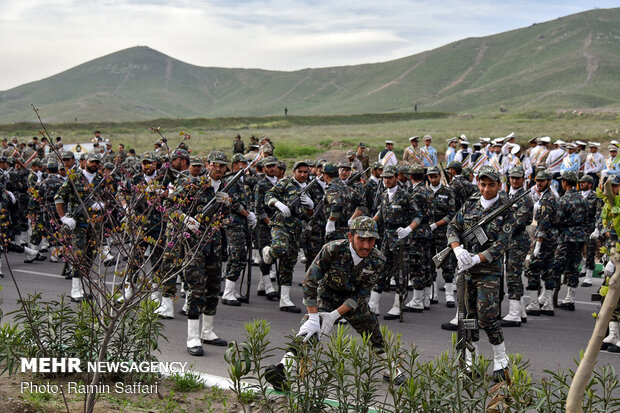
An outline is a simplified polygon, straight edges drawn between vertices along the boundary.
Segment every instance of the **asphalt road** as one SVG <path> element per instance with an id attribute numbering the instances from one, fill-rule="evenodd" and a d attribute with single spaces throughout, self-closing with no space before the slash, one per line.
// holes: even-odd
<path id="1" fill-rule="evenodd" d="M 543 377 L 545 369 L 570 368 L 576 367 L 573 360 L 579 356 L 579 352 L 586 347 L 594 326 L 594 320 L 591 314 L 598 310 L 599 303 L 590 301 L 590 295 L 598 289 L 603 280 L 595 278 L 593 287 L 577 289 L 575 313 L 556 309 L 554 317 L 529 317 L 527 323 L 518 328 L 504 328 L 507 353 L 520 353 L 531 362 L 530 372 L 537 378 Z M 259 268 L 253 267 L 255 277 L 250 302 L 238 308 L 219 304 L 215 324 L 217 333 L 226 340 L 244 340 L 244 323 L 256 319 L 270 320 L 271 330 L 269 338 L 274 346 L 285 347 L 285 336 L 298 328 L 301 315 L 279 311 L 277 304 L 255 294 Z M 446 308 L 442 292 L 439 304 L 432 306 L 431 310 L 421 314 L 405 313 L 404 322 L 379 320 L 388 325 L 390 329 L 401 334 L 405 343 L 413 342 L 421 352 L 422 360 L 430 360 L 451 347 L 451 333 L 440 328 L 441 323 L 449 321 L 455 315 L 455 310 Z M 164 321 L 168 342 L 161 342 L 160 361 L 188 361 L 194 370 L 227 378 L 226 364 L 223 356 L 226 348 L 204 345 L 205 357 L 192 357 L 187 354 L 185 341 L 187 332 L 185 317 L 179 315 L 174 319 Z M 60 276 L 62 265 L 48 262 L 23 263 L 24 255 L 9 253 L 8 258 L 11 269 L 22 294 L 29 292 L 41 292 L 44 299 L 55 299 L 62 293 L 70 294 L 71 282 Z M 3 256 L 2 268 L 6 278 L 0 279 L 2 306 L 5 313 L 16 309 L 16 289 Z M 302 290 L 297 283 L 303 279 L 303 265 L 299 262 L 295 269 L 291 298 L 300 307 L 302 300 Z M 598 359 L 600 364 L 611 364 L 620 370 L 620 355 L 601 352 Z M 492 350 L 485 334 L 481 331 L 480 350 L 487 358 L 492 358 Z M 393 294 L 387 293 L 382 296 L 381 307 L 383 314 L 389 309 L 393 300 Z M 175 304 L 176 314 L 183 304 L 183 299 L 178 299 Z M 503 301 L 503 315 L 508 312 L 508 299 Z M 565 288 L 559 296 L 565 296 Z M 439 276 L 440 286 L 444 281 Z"/>

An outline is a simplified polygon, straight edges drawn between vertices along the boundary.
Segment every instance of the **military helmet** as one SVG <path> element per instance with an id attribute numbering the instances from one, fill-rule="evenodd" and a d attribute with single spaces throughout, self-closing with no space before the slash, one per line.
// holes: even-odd
<path id="1" fill-rule="evenodd" d="M 409 166 L 408 171 L 410 175 L 417 175 L 424 174 L 424 168 L 419 164 L 416 163 Z"/>
<path id="2" fill-rule="evenodd" d="M 355 152 L 351 150 L 350 150 L 348 151 L 347 152 L 347 157 L 349 158 L 355 156 Z"/>
<path id="3" fill-rule="evenodd" d="M 231 159 L 231 164 L 237 163 L 238 162 L 242 162 L 247 163 L 248 161 L 244 156 L 244 155 L 240 153 L 237 153 L 233 155 Z"/>
<path id="4" fill-rule="evenodd" d="M 517 178 L 521 178 L 525 176 L 524 170 L 522 166 L 513 166 L 509 171 L 508 176 L 511 177 Z"/>
<path id="5" fill-rule="evenodd" d="M 287 167 L 286 163 L 284 161 L 280 160 L 276 162 L 278 163 L 276 164 L 279 169 L 282 169 L 286 171 Z"/>
<path id="6" fill-rule="evenodd" d="M 474 173 L 473 169 L 469 167 L 467 167 L 462 169 L 462 175 L 467 176 L 467 177 Z"/>
<path id="7" fill-rule="evenodd" d="M 594 180 L 592 176 L 585 174 L 579 179 L 580 184 L 581 182 L 585 182 L 593 184 L 594 182 Z"/>
<path id="8" fill-rule="evenodd" d="M 214 164 L 218 164 L 227 165 L 228 161 L 227 157 L 225 153 L 220 151 L 214 151 L 209 154 L 208 158 L 208 162 Z"/>
<path id="9" fill-rule="evenodd" d="M 401 164 L 396 167 L 398 172 L 398 173 L 402 173 L 403 175 L 408 176 L 410 175 L 409 169 L 409 165 L 407 164 Z"/>
<path id="10" fill-rule="evenodd" d="M 379 238 L 377 223 L 371 218 L 367 216 L 359 216 L 353 219 L 349 228 L 351 231 L 355 231 L 358 236 L 362 238 Z"/>
<path id="11" fill-rule="evenodd" d="M 87 157 L 87 153 L 81 153 L 79 157 L 79 160 L 82 161 L 86 161 Z"/>
<path id="12" fill-rule="evenodd" d="M 141 161 L 144 162 L 144 161 L 151 162 L 156 162 L 156 157 L 154 153 L 150 151 L 149 151 L 142 153 L 142 157 Z"/>
<path id="13" fill-rule="evenodd" d="M 95 152 L 91 152 L 89 153 L 88 154 L 86 160 L 89 161 L 97 162 L 101 162 L 100 156 L 96 153 Z"/>
<path id="14" fill-rule="evenodd" d="M 546 169 L 544 170 L 538 171 L 535 177 L 535 180 L 551 180 L 553 177 L 551 173 L 547 170 Z"/>
<path id="15" fill-rule="evenodd" d="M 308 164 L 304 161 L 296 161 L 293 166 L 293 170 L 295 170 L 300 167 L 304 166 L 308 166 Z"/>
<path id="16" fill-rule="evenodd" d="M 323 172 L 329 176 L 333 176 L 338 174 L 338 170 L 336 166 L 333 163 L 327 162 L 325 163 L 324 163 L 322 168 Z"/>
<path id="17" fill-rule="evenodd" d="M 61 157 L 63 160 L 66 159 L 74 159 L 74 155 L 73 152 L 69 151 L 63 151 Z"/>
<path id="18" fill-rule="evenodd" d="M 170 159 L 171 161 L 177 158 L 182 158 L 187 160 L 188 161 L 190 160 L 190 156 L 188 152 L 184 149 L 178 148 L 172 153 Z"/>
<path id="19" fill-rule="evenodd" d="M 262 160 L 262 165 L 263 167 L 271 165 L 275 165 L 277 164 L 277 160 L 275 157 L 271 156 L 267 157 Z"/>
<path id="20" fill-rule="evenodd" d="M 500 177 L 498 171 L 494 168 L 490 166 L 486 165 L 481 167 L 478 173 L 478 180 L 480 180 L 484 177 L 486 177 L 490 179 L 495 181 L 499 181 Z"/>
<path id="21" fill-rule="evenodd" d="M 204 166 L 204 164 L 202 160 L 199 156 L 192 156 L 190 159 L 190 166 Z"/>
<path id="22" fill-rule="evenodd" d="M 563 174 L 561 179 L 570 183 L 577 183 L 578 179 L 578 176 L 576 171 L 565 171 Z"/>
<path id="23" fill-rule="evenodd" d="M 390 166 L 385 167 L 382 173 L 381 172 L 381 177 L 393 177 L 398 174 L 398 170 L 397 170 L 396 166 L 392 165 L 388 165 Z"/>
<path id="24" fill-rule="evenodd" d="M 441 171 L 440 170 L 437 166 L 432 166 L 427 169 L 427 175 L 440 175 Z"/>
<path id="25" fill-rule="evenodd" d="M 58 162 L 51 160 L 46 164 L 46 168 L 49 170 L 58 170 Z"/>
<path id="26" fill-rule="evenodd" d="M 341 162 L 338 164 L 338 168 L 346 168 L 351 169 L 351 167 L 350 163 L 346 162 Z"/>
<path id="27" fill-rule="evenodd" d="M 374 162 L 372 166 L 372 169 L 384 169 L 384 165 L 380 162 Z"/>
<path id="28" fill-rule="evenodd" d="M 462 165 L 460 162 L 456 161 L 451 161 L 447 166 L 448 169 L 452 168 L 457 169 L 462 169 Z"/>

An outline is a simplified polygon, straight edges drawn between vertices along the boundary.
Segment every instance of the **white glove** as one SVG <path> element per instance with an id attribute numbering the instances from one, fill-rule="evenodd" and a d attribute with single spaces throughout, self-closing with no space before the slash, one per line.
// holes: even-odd
<path id="1" fill-rule="evenodd" d="M 231 199 L 229 195 L 227 193 L 223 192 L 217 192 L 215 195 L 216 202 L 219 203 L 224 204 L 222 205 L 229 206 L 231 203 Z"/>
<path id="2" fill-rule="evenodd" d="M 592 240 L 595 240 L 599 238 L 600 236 L 600 232 L 598 228 L 597 228 L 590 234 L 589 238 Z"/>
<path id="3" fill-rule="evenodd" d="M 199 229 L 200 225 L 200 224 L 197 220 L 190 216 L 186 216 L 183 221 L 184 225 L 190 230 L 194 232 L 195 232 Z"/>
<path id="4" fill-rule="evenodd" d="M 435 230 L 436 228 L 437 230 L 437 226 L 436 223 L 431 223 L 430 226 L 431 232 Z"/>
<path id="5" fill-rule="evenodd" d="M 291 216 L 291 212 L 289 208 L 286 205 L 279 201 L 276 201 L 274 205 L 282 214 L 285 218 L 287 218 Z"/>
<path id="6" fill-rule="evenodd" d="M 11 191 L 6 190 L 5 192 L 9 197 L 11 201 L 11 204 L 16 204 L 16 199 L 14 195 Z"/>
<path id="7" fill-rule="evenodd" d="M 257 224 L 257 220 L 256 216 L 253 212 L 249 212 L 248 216 L 247 217 L 248 224 L 251 229 L 253 229 L 255 228 Z"/>
<path id="8" fill-rule="evenodd" d="M 615 269 L 615 267 L 611 260 L 605 265 L 604 270 L 604 275 L 606 276 L 610 276 L 614 273 Z"/>
<path id="9" fill-rule="evenodd" d="M 69 228 L 70 231 L 74 230 L 76 225 L 76 221 L 72 218 L 67 216 L 64 216 L 60 218 L 61 222 Z"/>
<path id="10" fill-rule="evenodd" d="M 399 239 L 403 239 L 407 237 L 412 231 L 412 230 L 409 226 L 405 226 L 405 227 L 398 228 L 396 231 Z"/>
<path id="11" fill-rule="evenodd" d="M 336 321 L 340 316 L 339 312 L 336 310 L 328 313 L 324 312 L 319 313 L 322 323 L 320 333 L 321 331 L 321 335 L 329 335 Z"/>
<path id="12" fill-rule="evenodd" d="M 320 320 L 318 313 L 309 314 L 308 320 L 301 326 L 297 336 L 306 336 L 302 341 L 307 342 L 315 333 L 318 336 L 321 331 Z"/>
<path id="13" fill-rule="evenodd" d="M 353 220 L 354 219 L 349 219 L 347 223 L 348 228 L 350 228 L 352 224 Z"/>
<path id="14" fill-rule="evenodd" d="M 536 257 L 539 255 L 541 246 L 541 242 L 536 240 L 534 250 L 533 252 L 533 256 Z"/>
<path id="15" fill-rule="evenodd" d="M 100 202 L 94 202 L 91 206 L 91 210 L 96 211 L 101 211 L 105 209 L 105 207 L 104 203 Z"/>
<path id="16" fill-rule="evenodd" d="M 307 209 L 310 210 L 314 208 L 314 204 L 312 200 L 309 196 L 304 194 L 305 195 L 301 195 L 300 200 L 301 204 Z"/>
<path id="17" fill-rule="evenodd" d="M 326 233 L 327 234 L 331 234 L 329 233 L 335 232 L 335 221 L 329 220 L 328 218 L 325 229 Z"/>
<path id="18" fill-rule="evenodd" d="M 461 246 L 459 246 L 453 249 L 453 250 L 458 262 L 459 266 L 465 270 L 469 268 L 473 265 L 473 261 L 470 253 Z"/>
<path id="19" fill-rule="evenodd" d="M 462 264 L 459 262 L 458 266 L 460 271 L 466 271 L 473 267 L 481 262 L 480 258 L 478 254 L 469 253 L 470 255 L 471 260 L 471 264 Z"/>

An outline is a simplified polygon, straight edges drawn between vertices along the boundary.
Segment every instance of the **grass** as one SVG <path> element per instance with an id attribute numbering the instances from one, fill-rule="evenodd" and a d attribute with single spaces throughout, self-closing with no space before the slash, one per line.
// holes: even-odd
<path id="1" fill-rule="evenodd" d="M 204 381 L 199 374 L 188 371 L 183 373 L 184 374 L 175 373 L 170 376 L 170 380 L 174 383 L 173 389 L 176 391 L 187 392 L 196 391 L 200 390 L 204 388 Z"/>

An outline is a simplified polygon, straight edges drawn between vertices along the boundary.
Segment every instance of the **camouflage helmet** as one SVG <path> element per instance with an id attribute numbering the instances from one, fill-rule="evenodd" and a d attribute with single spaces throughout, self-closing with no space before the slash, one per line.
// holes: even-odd
<path id="1" fill-rule="evenodd" d="M 427 169 L 427 175 L 440 175 L 441 173 L 440 169 L 436 166 L 432 166 Z"/>
<path id="2" fill-rule="evenodd" d="M 576 171 L 565 171 L 561 179 L 567 182 L 572 183 L 577 183 L 578 179 L 578 176 Z"/>
<path id="3" fill-rule="evenodd" d="M 371 218 L 367 216 L 359 216 L 352 220 L 350 227 L 349 226 L 350 231 L 355 231 L 358 236 L 362 238 L 379 238 L 378 230 L 376 222 Z"/>
<path id="4" fill-rule="evenodd" d="M 447 166 L 448 169 L 452 168 L 460 170 L 462 169 L 462 165 L 460 162 L 456 161 L 451 161 Z"/>
<path id="5" fill-rule="evenodd" d="M 308 164 L 304 161 L 296 161 L 293 166 L 293 170 L 295 170 L 299 168 L 299 167 L 306 166 L 307 168 Z M 285 167 L 284 168 L 286 171 L 286 165 L 283 161 Z"/>
<path id="6" fill-rule="evenodd" d="M 339 170 L 341 168 L 351 169 L 351 167 L 350 163 L 346 162 L 340 162 L 338 165 Z"/>
<path id="7" fill-rule="evenodd" d="M 593 184 L 594 182 L 594 180 L 592 176 L 585 174 L 579 179 L 580 184 L 581 183 L 584 182 Z"/>
<path id="8" fill-rule="evenodd" d="M 547 170 L 546 169 L 544 170 L 538 171 L 535 177 L 535 180 L 551 180 L 553 177 L 551 173 Z"/>
<path id="9" fill-rule="evenodd" d="M 202 160 L 199 156 L 192 156 L 190 159 L 190 166 L 204 166 L 204 164 Z"/>
<path id="10" fill-rule="evenodd" d="M 51 160 L 46 164 L 46 168 L 49 170 L 58 170 L 58 162 L 54 161 L 55 160 Z"/>
<path id="11" fill-rule="evenodd" d="M 347 152 L 347 158 L 350 158 L 355 156 L 355 152 L 351 150 L 350 150 L 348 151 Z"/>
<path id="12" fill-rule="evenodd" d="M 463 168 L 461 173 L 463 174 L 461 175 L 467 176 L 467 177 L 474 173 L 473 169 L 469 167 L 465 167 L 467 168 Z"/>
<path id="13" fill-rule="evenodd" d="M 227 165 L 228 161 L 227 157 L 225 153 L 220 151 L 214 151 L 209 154 L 208 158 L 208 162 L 214 164 L 218 164 Z"/>
<path id="14" fill-rule="evenodd" d="M 285 171 L 287 170 L 287 165 L 285 161 L 280 160 L 278 161 L 277 162 L 277 167 Z"/>
<path id="15" fill-rule="evenodd" d="M 325 163 L 324 163 L 322 168 L 323 172 L 324 173 L 329 176 L 335 176 L 338 174 L 338 170 L 336 166 L 333 163 L 327 162 Z"/>
<path id="16" fill-rule="evenodd" d="M 397 175 L 398 173 L 396 166 L 392 165 L 388 165 L 390 166 L 385 167 L 382 173 L 381 172 L 381 177 L 393 177 Z"/>
<path id="17" fill-rule="evenodd" d="M 240 153 L 237 153 L 233 155 L 231 159 L 231 164 L 233 164 L 239 162 L 247 163 L 248 161 L 244 156 L 244 155 Z"/>
<path id="18" fill-rule="evenodd" d="M 409 174 L 412 175 L 423 175 L 424 173 L 424 168 L 419 164 L 416 163 L 409 166 Z"/>
<path id="19" fill-rule="evenodd" d="M 481 167 L 478 173 L 478 180 L 482 179 L 484 177 L 488 178 L 495 181 L 499 181 L 500 180 L 500 176 L 497 170 L 490 166 L 486 165 Z"/>
<path id="20" fill-rule="evenodd" d="M 277 160 L 275 157 L 271 156 L 267 157 L 262 160 L 262 165 L 263 167 L 272 165 L 276 165 L 278 161 Z"/>
<path id="21" fill-rule="evenodd" d="M 408 164 L 401 164 L 397 166 L 397 170 L 399 174 L 400 173 L 406 176 L 410 175 L 409 166 Z"/>
<path id="22" fill-rule="evenodd" d="M 186 159 L 189 163 L 190 157 L 190 156 L 188 152 L 184 149 L 178 148 L 171 154 L 170 159 L 171 161 L 178 158 Z"/>
<path id="23" fill-rule="evenodd" d="M 312 159 L 306 159 L 305 162 L 309 167 L 315 167 L 316 165 L 316 161 Z"/>
<path id="24" fill-rule="evenodd" d="M 372 166 L 373 171 L 375 169 L 384 169 L 384 165 L 380 162 L 374 162 Z"/>
<path id="25" fill-rule="evenodd" d="M 61 157 L 64 161 L 64 159 L 73 159 L 75 158 L 73 152 L 69 151 L 63 151 Z"/>
<path id="26" fill-rule="evenodd" d="M 144 161 L 151 162 L 156 162 L 156 157 L 154 153 L 150 151 L 149 151 L 142 153 L 142 157 L 141 161 L 144 162 Z"/>
<path id="27" fill-rule="evenodd" d="M 89 161 L 97 162 L 101 162 L 100 156 L 96 153 L 95 152 L 91 152 L 89 153 L 88 154 L 86 160 Z"/>
<path id="28" fill-rule="evenodd" d="M 508 176 L 511 177 L 518 178 L 522 178 L 526 175 L 522 166 L 513 166 L 509 171 Z"/>

